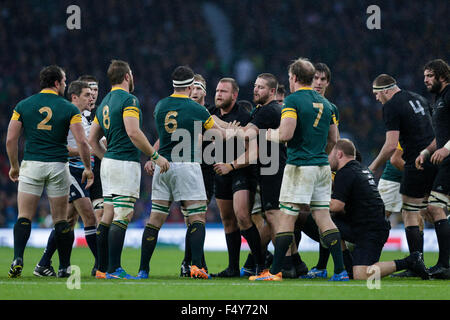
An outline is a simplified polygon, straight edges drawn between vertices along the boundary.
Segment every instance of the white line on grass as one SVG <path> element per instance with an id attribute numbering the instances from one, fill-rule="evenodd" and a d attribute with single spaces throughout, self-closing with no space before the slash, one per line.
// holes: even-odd
<path id="1" fill-rule="evenodd" d="M 168 282 L 154 281 L 132 281 L 110 280 L 101 280 L 99 281 L 89 281 L 81 282 L 81 285 L 90 285 L 101 286 L 105 285 L 109 286 L 114 285 L 126 285 L 149 286 L 219 286 L 225 286 L 229 285 L 234 286 L 260 286 L 264 285 L 290 287 L 340 287 L 344 288 L 347 287 L 366 287 L 367 283 L 315 283 L 273 282 L 256 283 L 248 282 L 235 282 L 229 283 L 210 281 L 172 281 Z M 13 281 L 0 281 L 0 285 L 56 285 L 65 286 L 67 282 L 56 282 L 52 281 L 46 282 L 39 282 L 19 281 L 15 280 Z M 421 288 L 438 287 L 442 287 L 442 285 L 436 285 L 429 282 L 425 282 L 422 284 L 398 284 L 382 282 L 382 287 L 416 287 Z"/>

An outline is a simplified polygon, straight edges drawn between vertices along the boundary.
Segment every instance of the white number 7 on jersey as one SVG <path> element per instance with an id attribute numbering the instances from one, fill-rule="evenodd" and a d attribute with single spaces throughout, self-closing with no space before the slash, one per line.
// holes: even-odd
<path id="1" fill-rule="evenodd" d="M 409 103 L 412 107 L 415 113 L 419 113 L 423 115 L 425 115 L 424 109 L 421 104 L 419 100 L 416 100 L 415 103 L 411 100 L 409 100 Z M 416 102 L 417 106 L 415 104 Z"/>

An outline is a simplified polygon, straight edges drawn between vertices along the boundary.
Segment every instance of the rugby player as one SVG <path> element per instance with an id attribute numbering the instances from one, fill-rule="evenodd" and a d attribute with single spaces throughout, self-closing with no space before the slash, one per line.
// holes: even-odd
<path id="1" fill-rule="evenodd" d="M 152 206 L 151 213 L 144 230 L 142 238 L 141 257 L 138 278 L 143 279 L 148 278 L 150 269 L 150 261 L 157 243 L 158 233 L 168 216 L 170 207 L 173 201 L 180 201 L 185 215 L 188 220 L 190 239 L 191 260 L 190 277 L 208 279 L 209 275 L 204 268 L 202 260 L 204 253 L 203 249 L 205 237 L 205 216 L 207 208 L 207 198 L 200 165 L 197 161 L 195 144 L 198 138 L 195 134 L 195 123 L 201 123 L 203 130 L 213 129 L 221 130 L 216 124 L 207 109 L 189 98 L 193 89 L 194 73 L 189 67 L 179 66 L 172 72 L 172 83 L 174 90 L 172 95 L 161 100 L 157 104 L 154 112 L 156 127 L 159 138 L 159 152 L 170 161 L 170 171 L 164 174 L 158 167 L 155 168 L 152 185 Z M 190 139 L 189 149 L 180 151 L 177 146 L 179 138 L 173 139 L 181 132 L 188 132 L 189 136 L 182 139 Z M 153 173 L 151 162 L 147 162 L 144 168 L 148 172 Z M 180 141 L 184 144 L 188 141 Z"/>
<path id="2" fill-rule="evenodd" d="M 19 277 L 23 269 L 23 254 L 31 232 L 31 222 L 36 210 L 44 188 L 45 187 L 49 201 L 55 231 L 54 235 L 59 257 L 59 270 L 66 269 L 70 266 L 70 253 L 73 241 L 70 232 L 70 226 L 67 220 L 67 208 L 70 185 L 70 176 L 68 162 L 67 136 L 70 128 L 72 132 L 84 166 L 81 182 L 86 182 L 86 189 L 92 185 L 94 177 L 91 169 L 89 145 L 84 132 L 80 110 L 63 97 L 66 86 L 66 74 L 60 66 L 52 65 L 42 69 L 40 73 L 40 83 L 41 91 L 18 103 L 14 109 L 8 128 L 6 143 L 6 147 L 10 165 L 9 177 L 14 182 L 18 182 L 18 219 L 14 227 L 14 257 L 8 276 L 12 278 Z M 23 159 L 19 168 L 18 151 L 18 142 L 23 128 L 25 139 L 25 147 Z"/>
<path id="3" fill-rule="evenodd" d="M 324 97 L 327 90 L 331 82 L 331 69 L 324 63 L 319 62 L 314 64 L 316 71 L 313 80 L 312 86 L 315 91 Z M 328 249 L 320 245 L 319 248 L 319 258 L 317 264 L 305 275 L 300 275 L 301 277 L 310 279 L 318 277 L 325 278 L 327 277 L 327 271 L 326 267 L 330 253 Z M 338 108 L 334 104 L 330 102 L 333 112 L 332 121 L 330 124 L 330 130 L 334 132 L 333 135 L 329 135 L 329 137 L 333 136 L 337 139 L 340 137 L 338 127 L 340 118 Z M 301 228 L 305 228 L 305 224 L 301 222 L 305 221 L 305 217 L 300 217 L 296 224 L 294 234 L 295 238 L 295 242 L 298 248 L 301 239 Z M 330 153 L 336 141 L 330 140 L 328 143 L 326 153 Z M 301 215 L 310 215 L 309 211 L 299 213 Z M 297 251 L 292 253 L 294 256 L 299 252 Z M 306 224 L 307 227 L 310 224 Z"/>
<path id="4" fill-rule="evenodd" d="M 278 82 L 275 76 L 269 73 L 264 73 L 259 75 L 256 79 L 253 92 L 254 96 L 254 102 L 258 105 L 253 110 L 251 114 L 251 120 L 246 126 L 240 127 L 236 134 L 240 137 L 249 140 L 247 151 L 238 158 L 229 163 L 217 165 L 216 168 L 219 173 L 223 175 L 228 174 L 233 168 L 238 169 L 247 167 L 249 163 L 257 162 L 257 174 L 261 204 L 260 210 L 253 212 L 251 217 L 253 222 L 257 227 L 260 233 L 262 248 L 262 254 L 259 258 L 263 260 L 258 261 L 255 254 L 249 255 L 246 262 L 239 272 L 241 276 L 255 275 L 255 268 L 257 264 L 264 265 L 267 269 L 267 246 L 271 239 L 273 222 L 272 212 L 279 209 L 279 193 L 281 185 L 282 175 L 286 160 L 286 147 L 282 144 L 269 143 L 259 139 L 260 130 L 271 128 L 275 129 L 279 127 L 281 115 L 281 108 L 275 99 Z M 261 143 L 265 143 L 264 159 L 260 159 L 258 150 Z M 272 146 L 278 149 L 272 151 Z M 264 219 L 262 214 L 257 214 L 264 212 Z"/>
<path id="5" fill-rule="evenodd" d="M 418 170 L 415 166 L 415 161 L 420 152 L 430 145 L 434 138 L 434 133 L 431 122 L 429 104 L 425 98 L 413 92 L 402 90 L 398 87 L 396 80 L 392 76 L 385 74 L 380 74 L 373 82 L 373 92 L 377 100 L 383 104 L 383 117 L 386 128 L 386 140 L 380 152 L 368 168 L 374 172 L 388 160 L 396 150 L 399 143 L 403 149 L 404 169 L 400 189 L 403 201 L 402 214 L 410 253 L 418 251 L 423 254 L 423 234 L 420 230 L 421 210 L 426 209 L 426 202 L 432 187 L 437 168 L 428 160 L 423 164 L 424 170 Z"/>
<path id="6" fill-rule="evenodd" d="M 241 242 L 241 234 L 246 239 L 251 251 L 257 258 L 259 268 L 263 268 L 264 260 L 261 248 L 261 240 L 259 232 L 251 217 L 251 212 L 257 183 L 254 164 L 241 168 L 234 168 L 230 162 L 238 158 L 245 150 L 245 142 L 234 138 L 222 143 L 223 154 L 219 154 L 216 145 L 216 163 L 214 167 L 216 172 L 215 183 L 215 196 L 224 228 L 228 252 L 228 266 L 224 270 L 211 275 L 215 277 L 240 277 L 239 263 Z M 215 107 L 211 110 L 214 120 L 224 127 L 228 123 L 239 122 L 241 126 L 245 126 L 251 119 L 250 114 L 242 105 L 237 103 L 239 87 L 234 78 L 222 78 L 217 85 L 215 97 Z"/>
<path id="7" fill-rule="evenodd" d="M 282 261 L 293 240 L 294 226 L 300 211 L 307 206 L 311 209 L 313 217 L 319 228 L 322 243 L 329 248 L 334 261 L 335 273 L 330 281 L 348 281 L 348 274 L 344 267 L 340 243 L 341 238 L 340 233 L 331 219 L 329 211 L 329 206 L 331 198 L 331 172 L 326 151 L 327 144 L 337 137 L 328 137 L 334 133 L 330 128 L 333 113 L 330 103 L 311 88 L 315 71 L 313 64 L 308 59 L 298 58 L 289 67 L 289 80 L 291 93 L 284 101 L 280 127 L 274 130 L 270 128 L 267 132 L 267 140 L 283 143 L 287 141 L 287 163 L 284 171 L 279 200 L 281 210 L 275 214 L 276 228 L 274 261 L 271 268 L 256 276 L 251 276 L 249 280 L 282 281 Z"/>
<path id="8" fill-rule="evenodd" d="M 342 239 L 350 242 L 355 245 L 352 254 L 352 270 L 353 278 L 357 280 L 366 280 L 371 274 L 368 267 L 376 264 L 380 269 L 380 277 L 385 276 L 399 270 L 410 269 L 424 279 L 428 279 L 428 274 L 420 252 L 413 252 L 408 258 L 387 262 L 378 262 L 384 245 L 389 236 L 390 224 L 386 218 L 384 204 L 378 191 L 373 174 L 364 166 L 355 159 L 356 149 L 351 141 L 347 139 L 340 139 L 329 156 L 331 169 L 336 172 L 330 210 L 336 214 L 333 219 L 342 234 Z"/>
<path id="9" fill-rule="evenodd" d="M 439 257 L 437 263 L 429 269 L 431 278 L 444 279 L 450 279 L 449 257 L 450 255 L 450 227 L 446 217 L 445 208 L 450 206 L 450 100 L 450 69 L 448 64 L 442 59 L 435 59 L 427 63 L 424 67 L 424 82 L 427 90 L 435 95 L 434 104 L 432 111 L 432 119 L 436 137 L 431 144 L 421 151 L 416 161 L 416 165 L 418 169 L 422 169 L 426 160 L 429 158 L 432 163 L 438 166 L 438 172 L 432 187 L 428 205 L 428 211 L 432 217 L 434 224 L 439 247 Z"/>
<path id="10" fill-rule="evenodd" d="M 108 257 L 108 266 L 106 271 L 106 264 L 101 253 L 98 254 L 98 269 L 96 273 L 96 278 L 119 279 L 134 279 L 121 266 L 121 256 L 127 227 L 132 218 L 134 211 L 134 204 L 139 197 L 141 172 L 140 159 L 140 151 L 152 158 L 164 173 L 170 168 L 167 160 L 158 154 L 148 141 L 142 130 L 142 114 L 138 98 L 131 94 L 134 89 L 134 84 L 132 72 L 128 63 L 120 60 L 111 60 L 107 73 L 112 88 L 102 101 L 97 110 L 96 115 L 92 124 L 89 138 L 89 142 L 97 156 L 102 159 L 100 172 L 104 199 L 104 211 L 101 222 L 99 223 L 97 236 L 103 240 L 107 239 Z M 104 135 L 108 143 L 108 148 L 106 152 L 100 140 Z M 106 249 L 98 246 L 99 251 Z"/>
<path id="11" fill-rule="evenodd" d="M 94 165 L 93 169 L 94 175 L 94 182 L 90 189 L 90 197 L 94 210 L 97 223 L 101 220 L 103 213 L 103 201 L 102 188 L 100 176 L 100 167 L 101 161 L 98 157 L 94 155 Z M 96 77 L 89 75 L 83 75 L 78 78 L 79 81 L 85 81 L 89 84 L 91 91 L 93 99 L 89 110 L 84 111 L 84 115 L 86 116 L 90 123 L 94 120 L 97 108 L 96 104 L 98 97 L 98 87 L 99 83 Z M 102 143 L 106 146 L 106 139 L 102 137 Z"/>
<path id="12" fill-rule="evenodd" d="M 73 241 L 74 239 L 74 228 L 79 216 L 81 216 L 83 222 L 85 235 L 88 245 L 95 259 L 94 268 L 95 270 L 97 261 L 96 239 L 95 235 L 96 229 L 96 221 L 91 201 L 89 197 L 89 189 L 85 188 L 86 183 L 81 183 L 82 174 L 84 167 L 78 152 L 77 145 L 72 133 L 69 129 L 68 138 L 69 166 L 71 185 L 70 184 L 69 202 L 67 216 L 71 229 L 70 233 Z M 89 109 L 93 99 L 90 87 L 87 82 L 81 81 L 73 81 L 68 88 L 67 94 L 71 101 L 80 111 L 82 118 L 82 123 L 86 136 L 89 136 L 90 124 L 83 112 Z M 52 230 L 48 239 L 47 246 L 41 259 L 35 268 L 33 274 L 40 277 L 51 276 L 56 276 L 51 263 L 51 258 L 56 250 L 56 246 L 54 236 L 54 230 Z M 65 269 L 58 270 L 58 277 L 69 277 L 70 273 Z M 93 160 L 91 155 L 91 166 L 93 166 Z"/>
<path id="13" fill-rule="evenodd" d="M 207 109 L 209 108 L 205 100 L 207 92 L 206 91 L 206 81 L 203 76 L 195 73 L 193 87 L 190 98 Z M 190 242 L 191 228 L 188 221 L 188 216 L 183 216 L 187 227 L 185 241 L 185 254 L 181 264 L 180 273 L 180 277 L 190 277 L 190 273 L 191 257 L 192 259 Z M 214 194 L 214 179 L 215 173 L 212 165 L 207 164 L 202 161 L 200 165 L 202 172 L 203 180 L 207 197 L 207 205 L 209 204 Z M 202 266 L 207 273 L 208 270 L 203 253 L 202 262 Z M 204 141 L 202 145 L 202 151 L 213 142 Z M 183 209 L 183 214 L 187 213 Z"/>

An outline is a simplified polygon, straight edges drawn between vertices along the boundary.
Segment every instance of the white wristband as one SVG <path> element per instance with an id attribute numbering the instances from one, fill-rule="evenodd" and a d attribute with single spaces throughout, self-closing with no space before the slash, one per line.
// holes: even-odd
<path id="1" fill-rule="evenodd" d="M 450 139 L 443 147 L 449 151 L 450 151 Z"/>
<path id="2" fill-rule="evenodd" d="M 420 154 L 421 155 L 425 157 L 423 158 L 428 158 L 430 154 L 429 150 L 427 149 L 425 149 L 421 151 Z"/>

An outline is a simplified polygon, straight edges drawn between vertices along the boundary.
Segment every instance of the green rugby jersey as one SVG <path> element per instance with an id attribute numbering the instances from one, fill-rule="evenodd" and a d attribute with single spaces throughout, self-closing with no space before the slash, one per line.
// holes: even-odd
<path id="1" fill-rule="evenodd" d="M 117 87 L 113 87 L 110 92 L 106 95 L 97 109 L 94 121 L 100 125 L 107 140 L 107 150 L 104 157 L 117 160 L 140 162 L 140 150 L 136 148 L 128 136 L 124 125 L 123 118 L 130 116 L 139 119 L 139 127 L 142 128 L 142 117 L 138 99 L 133 95 L 122 89 Z"/>
<path id="2" fill-rule="evenodd" d="M 183 150 L 176 154 L 181 158 L 190 160 L 187 162 L 195 162 L 199 160 L 195 158 L 195 154 L 197 142 L 196 133 L 194 127 L 194 121 L 201 121 L 203 129 L 209 129 L 214 125 L 214 121 L 207 109 L 191 99 L 187 96 L 178 94 L 174 94 L 161 100 L 157 104 L 155 108 L 154 115 L 156 125 L 156 129 L 160 140 L 159 154 L 163 156 L 169 161 L 173 161 L 172 156 L 172 151 L 176 145 L 183 141 L 178 140 L 172 141 L 172 137 L 178 130 L 183 129 L 190 133 L 190 156 L 185 155 Z"/>
<path id="3" fill-rule="evenodd" d="M 381 177 L 381 179 L 391 181 L 400 183 L 402 179 L 402 172 L 392 165 L 392 164 L 389 159 L 386 163 L 386 165 Z"/>
<path id="4" fill-rule="evenodd" d="M 328 101 L 330 103 L 332 110 L 332 119 L 331 124 L 336 124 L 338 127 L 340 118 L 339 111 L 336 105 Z"/>
<path id="5" fill-rule="evenodd" d="M 81 123 L 81 115 L 78 108 L 52 90 L 47 89 L 19 102 L 14 109 L 11 120 L 21 121 L 25 138 L 24 160 L 48 162 L 68 162 L 68 157 L 67 140 L 70 124 L 75 123 Z"/>
<path id="6" fill-rule="evenodd" d="M 305 87 L 299 89 L 285 98 L 281 118 L 292 118 L 297 120 L 297 122 L 293 137 L 287 144 L 287 164 L 299 166 L 315 166 L 328 165 L 328 156 L 325 150 L 327 143 L 328 134 L 333 115 L 331 104 L 323 97 L 311 88 Z"/>
<path id="7" fill-rule="evenodd" d="M 392 181 L 400 183 L 402 179 L 402 171 L 401 171 L 394 166 L 392 164 L 389 159 L 386 163 L 386 165 L 381 177 L 380 178 L 385 180 Z M 402 147 L 401 146 L 399 142 L 397 148 L 397 149 L 403 151 Z"/>

